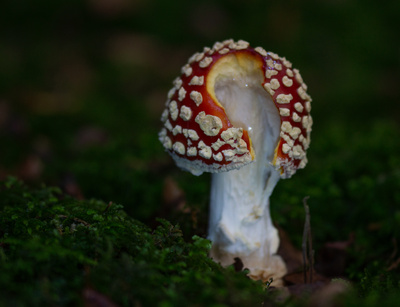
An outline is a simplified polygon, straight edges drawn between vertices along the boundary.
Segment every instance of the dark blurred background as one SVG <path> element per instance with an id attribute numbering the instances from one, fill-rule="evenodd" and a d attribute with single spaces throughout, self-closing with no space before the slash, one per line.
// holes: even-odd
<path id="1" fill-rule="evenodd" d="M 393 129 L 397 129 L 400 118 L 399 79 L 400 54 L 399 33 L 400 1 L 319 0 L 279 1 L 234 0 L 204 1 L 126 0 L 5 1 L 0 6 L 0 179 L 11 174 L 33 184 L 45 183 L 60 186 L 68 193 L 78 198 L 95 198 L 122 203 L 130 214 L 144 221 L 160 213 L 160 203 L 166 200 L 162 192 L 166 185 L 190 203 L 206 205 L 208 198 L 208 175 L 197 178 L 180 174 L 156 138 L 160 125 L 159 119 L 170 85 L 190 55 L 215 42 L 230 38 L 248 40 L 253 47 L 260 46 L 286 57 L 300 70 L 312 97 L 313 132 L 310 165 L 320 169 L 324 164 L 324 155 L 329 155 L 331 148 L 324 135 L 328 130 L 336 142 L 336 147 L 345 155 L 350 141 L 366 135 L 371 127 L 383 122 L 393 123 Z M 358 171 L 369 167 L 363 164 Z"/>

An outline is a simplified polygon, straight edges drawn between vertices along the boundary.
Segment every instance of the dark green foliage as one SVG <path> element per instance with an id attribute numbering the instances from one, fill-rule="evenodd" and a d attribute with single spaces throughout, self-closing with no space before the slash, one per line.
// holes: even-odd
<path id="1" fill-rule="evenodd" d="M 209 241 L 192 236 L 205 236 L 208 218 L 209 176 L 194 177 L 177 169 L 158 141 L 159 119 L 171 82 L 191 54 L 226 38 L 243 39 L 286 57 L 300 70 L 312 97 L 312 114 L 314 121 L 311 146 L 308 152 L 309 164 L 291 179 L 280 181 L 271 198 L 271 207 L 274 221 L 285 230 L 296 247 L 300 248 L 304 219 L 303 198 L 308 195 L 316 265 L 320 264 L 321 249 L 328 243 L 354 239 L 342 253 L 346 256 L 342 276 L 352 282 L 354 290 L 341 299 L 339 306 L 396 306 L 400 300 L 400 117 L 398 36 L 400 1 L 268 1 L 262 0 L 236 1 L 174 1 L 154 0 L 132 1 L 23 1 L 3 1 L 0 11 L 0 178 L 13 175 L 36 187 L 42 182 L 55 186 L 77 198 L 97 198 L 103 201 L 83 201 L 68 197 L 55 188 L 28 189 L 13 179 L 4 182 L 0 190 L 0 305 L 80 305 L 90 289 L 99 300 L 103 295 L 122 305 L 217 305 L 259 306 L 262 296 L 260 287 L 230 269 L 224 271 L 206 257 Z M 166 177 L 172 177 L 183 191 L 184 208 L 166 204 L 161 196 Z M 303 303 L 294 298 L 285 303 L 291 306 Z M 172 222 L 154 222 L 154 217 L 162 217 Z M 124 205 L 125 214 L 116 203 Z"/>
<path id="2" fill-rule="evenodd" d="M 309 163 L 306 169 L 298 172 L 291 180 L 280 181 L 272 196 L 272 210 L 281 212 L 276 219 L 287 229 L 292 227 L 293 220 L 299 220 L 299 227 L 304 221 L 304 214 L 301 202 L 303 197 L 310 196 L 309 202 L 312 215 L 312 221 L 318 230 L 313 232 L 316 242 L 325 242 L 329 240 L 345 240 L 351 232 L 358 232 L 357 240 L 365 240 L 370 246 L 372 252 L 378 252 L 379 246 L 378 242 L 382 241 L 381 235 L 386 235 L 388 244 L 394 238 L 400 239 L 399 227 L 400 219 L 399 202 L 400 204 L 400 149 L 399 145 L 400 133 L 400 127 L 392 121 L 383 122 L 377 120 L 372 125 L 362 124 L 355 126 L 350 124 L 340 123 L 323 126 L 318 130 L 314 134 L 309 152 Z M 367 237 L 365 232 L 370 224 L 376 224 L 375 232 Z"/>
<path id="3" fill-rule="evenodd" d="M 397 306 L 399 301 L 400 280 L 394 274 L 386 272 L 382 272 L 381 268 L 375 264 L 364 270 L 360 282 L 355 289 L 337 299 L 339 305 L 348 307 L 353 306 L 365 306 L 369 307 L 382 306 Z"/>
<path id="4" fill-rule="evenodd" d="M 87 291 L 95 291 L 97 299 L 104 300 L 109 299 L 122 306 L 206 306 L 255 306 L 262 302 L 264 295 L 262 285 L 248 279 L 244 273 L 237 273 L 232 268 L 224 269 L 207 257 L 210 241 L 194 236 L 192 242 L 185 242 L 180 227 L 159 219 L 159 226 L 154 230 L 127 216 L 122 210 L 122 206 L 93 200 L 87 201 L 77 201 L 62 194 L 58 188 L 41 187 L 35 190 L 29 189 L 14 178 L 10 178 L 0 185 L 0 290 L 0 305 L 10 304 L 19 306 L 32 305 L 79 305 L 84 304 Z"/>

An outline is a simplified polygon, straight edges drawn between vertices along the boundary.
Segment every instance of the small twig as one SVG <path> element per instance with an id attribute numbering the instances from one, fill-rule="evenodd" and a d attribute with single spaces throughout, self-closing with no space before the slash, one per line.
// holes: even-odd
<path id="1" fill-rule="evenodd" d="M 310 259 L 309 260 L 310 265 L 309 270 L 309 282 L 311 283 L 313 282 L 313 278 L 314 262 L 314 257 L 315 251 L 313 250 L 312 249 L 309 255 Z M 310 250 L 311 249 L 312 243 L 312 241 L 309 242 L 311 242 L 309 246 L 310 246 Z"/>
<path id="2" fill-rule="evenodd" d="M 397 268 L 400 264 L 400 257 L 396 260 L 395 260 L 398 250 L 396 237 L 395 239 L 393 236 L 392 240 L 394 248 L 394 249 L 388 261 L 388 263 L 391 263 L 387 269 L 387 271 L 390 271 Z"/>
<path id="3" fill-rule="evenodd" d="M 397 268 L 400 264 L 400 258 L 399 258 L 391 264 L 387 269 L 387 271 L 391 271 L 392 270 L 397 269 Z"/>
<path id="4" fill-rule="evenodd" d="M 314 252 L 312 242 L 311 226 L 310 221 L 310 214 L 308 205 L 306 204 L 308 219 L 308 252 L 309 262 L 308 260 L 309 266 L 309 283 L 312 283 L 313 281 L 313 277 L 314 257 Z M 303 200 L 306 202 L 307 200 L 308 199 Z"/>
<path id="5" fill-rule="evenodd" d="M 394 248 L 392 254 L 390 256 L 389 261 L 393 261 L 391 260 L 395 259 L 397 252 L 398 248 L 397 247 L 397 242 L 395 237 L 393 237 L 392 240 L 393 246 Z"/>
<path id="6" fill-rule="evenodd" d="M 307 234 L 306 221 L 304 225 L 302 244 L 302 250 L 303 266 L 304 282 L 306 285 L 307 281 L 307 248 L 306 250 L 307 244 Z"/>
<path id="7" fill-rule="evenodd" d="M 303 203 L 305 211 L 305 220 L 303 233 L 302 248 L 303 261 L 304 279 L 304 283 L 312 283 L 313 274 L 314 256 L 314 252 L 312 248 L 312 237 L 311 232 L 310 215 L 309 206 L 307 205 L 307 201 L 309 198 L 308 196 L 303 199 Z M 307 271 L 309 272 L 308 277 L 307 276 Z M 308 269 L 307 267 L 308 264 Z"/>
<path id="8" fill-rule="evenodd" d="M 72 217 L 74 218 L 71 218 L 74 222 L 82 223 L 83 225 L 87 226 L 91 226 L 90 223 L 87 222 L 79 218 Z M 69 218 L 71 217 L 69 217 L 65 215 L 58 215 L 58 217 L 66 219 Z"/>
<path id="9" fill-rule="evenodd" d="M 104 211 L 105 214 L 108 210 L 109 210 L 113 203 L 111 202 L 113 201 L 109 201 L 109 202 Z"/>

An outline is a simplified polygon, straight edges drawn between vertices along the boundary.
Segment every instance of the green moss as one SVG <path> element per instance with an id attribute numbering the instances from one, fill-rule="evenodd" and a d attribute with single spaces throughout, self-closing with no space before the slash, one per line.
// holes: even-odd
<path id="1" fill-rule="evenodd" d="M 376 263 L 371 265 L 362 272 L 360 274 L 361 280 L 356 286 L 355 291 L 351 291 L 342 296 L 338 301 L 341 306 L 366 306 L 370 307 L 377 306 L 395 306 L 398 304 L 400 297 L 399 291 L 400 287 L 400 281 L 393 272 L 386 272 L 382 271 L 380 266 Z"/>
<path id="2" fill-rule="evenodd" d="M 0 265 L 1 269 L 0 280 L 1 295 L 0 304 L 10 304 L 18 306 L 34 305 L 84 305 L 85 295 L 89 289 L 102 299 L 107 298 L 122 306 L 130 306 L 139 304 L 143 306 L 193 306 L 197 305 L 222 306 L 248 306 L 257 305 L 263 301 L 265 294 L 261 284 L 249 280 L 244 273 L 237 273 L 232 268 L 224 269 L 207 257 L 210 246 L 209 241 L 196 236 L 189 242 L 184 241 L 180 227 L 159 219 L 159 226 L 153 230 L 126 215 L 120 205 L 106 203 L 94 200 L 78 201 L 62 194 L 59 189 L 44 186 L 34 190 L 28 188 L 14 178 L 10 178 L 0 186 Z"/>

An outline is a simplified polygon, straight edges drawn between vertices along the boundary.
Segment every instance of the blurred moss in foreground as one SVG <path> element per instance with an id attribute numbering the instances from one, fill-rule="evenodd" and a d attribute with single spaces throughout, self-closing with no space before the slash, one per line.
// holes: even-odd
<path id="1" fill-rule="evenodd" d="M 58 188 L 44 187 L 32 190 L 14 178 L 10 178 L 0 184 L 0 305 L 26 306 L 49 305 L 63 306 L 67 305 L 114 304 L 121 306 L 257 306 L 264 300 L 265 293 L 261 284 L 249 280 L 244 273 L 237 273 L 232 268 L 224 269 L 207 257 L 210 241 L 194 236 L 192 242 L 185 242 L 179 227 L 163 220 L 159 220 L 159 226 L 153 230 L 126 215 L 119 205 L 92 200 L 78 201 L 62 194 Z"/>

